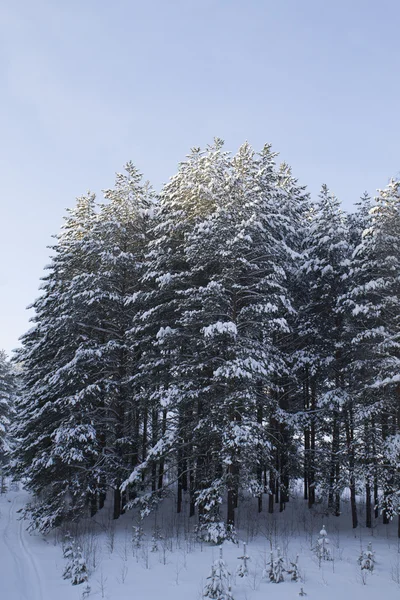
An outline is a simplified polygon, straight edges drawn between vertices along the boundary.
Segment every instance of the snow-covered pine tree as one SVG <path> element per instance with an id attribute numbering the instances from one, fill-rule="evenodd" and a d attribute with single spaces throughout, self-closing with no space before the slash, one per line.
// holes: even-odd
<path id="1" fill-rule="evenodd" d="M 345 361 L 345 351 L 343 344 L 344 319 L 339 300 L 346 290 L 345 274 L 350 253 L 346 218 L 340 208 L 339 202 L 324 184 L 317 203 L 311 216 L 307 245 L 300 274 L 305 280 L 308 291 L 305 296 L 303 305 L 299 309 L 299 335 L 302 340 L 302 350 L 301 359 L 306 377 L 304 381 L 306 427 L 305 446 L 305 456 L 309 505 L 315 501 L 315 483 L 317 479 L 322 483 L 322 492 L 327 495 L 329 510 L 338 515 L 340 511 L 340 492 L 344 485 L 342 474 L 340 456 L 344 439 L 341 434 L 344 415 L 342 408 L 348 399 L 346 387 L 343 376 Z M 330 437 L 331 443 L 326 447 L 326 442 Z"/>
<path id="2" fill-rule="evenodd" d="M 321 561 L 328 561 L 332 560 L 332 556 L 330 546 L 330 542 L 325 526 L 323 525 L 316 543 L 314 550 L 318 559 L 321 565 Z"/>
<path id="3" fill-rule="evenodd" d="M 141 352 L 140 341 L 130 334 L 137 310 L 135 301 L 141 290 L 141 279 L 144 269 L 144 257 L 147 249 L 149 225 L 153 208 L 153 192 L 148 184 L 142 182 L 142 176 L 131 162 L 126 164 L 124 173 L 117 174 L 115 187 L 104 192 L 107 203 L 102 205 L 93 232 L 98 263 L 98 268 L 84 290 L 80 288 L 75 297 L 77 301 L 87 304 L 87 318 L 81 320 L 80 325 L 88 337 L 87 366 L 93 373 L 92 385 L 98 390 L 98 405 L 96 409 L 97 436 L 101 440 L 102 454 L 99 474 L 105 488 L 113 491 L 113 516 L 118 518 L 126 502 L 126 495 L 121 495 L 120 485 L 138 459 L 140 440 L 139 432 L 143 416 L 136 381 L 138 360 Z"/>
<path id="4" fill-rule="evenodd" d="M 82 307 L 75 304 L 73 298 L 75 287 L 96 268 L 94 253 L 88 252 L 91 231 L 96 217 L 94 196 L 90 194 L 78 199 L 76 206 L 69 214 L 53 248 L 54 255 L 47 269 L 48 273 L 43 279 L 42 294 L 33 305 L 35 312 L 33 319 L 34 327 L 22 337 L 23 346 L 16 356 L 16 360 L 22 367 L 21 393 L 17 403 L 19 417 L 15 429 L 16 443 L 13 464 L 14 476 L 28 479 L 27 487 L 36 495 L 35 501 L 28 505 L 27 510 L 31 517 L 31 525 L 45 531 L 60 524 L 65 518 L 77 518 L 85 509 L 88 502 L 88 491 L 95 483 L 92 469 L 100 450 L 92 422 L 93 406 L 96 390 L 92 390 L 90 397 L 81 398 L 79 391 L 89 376 L 88 370 L 79 370 L 81 357 L 80 348 L 87 338 L 79 326 Z"/>
<path id="5" fill-rule="evenodd" d="M 289 498 L 289 478 L 291 474 L 298 473 L 298 459 L 299 451 L 296 440 L 299 439 L 294 433 L 299 424 L 296 415 L 302 411 L 304 400 L 303 386 L 305 378 L 301 358 L 302 353 L 298 352 L 301 345 L 297 330 L 298 320 L 298 309 L 303 303 L 305 282 L 299 280 L 298 274 L 301 268 L 305 239 L 310 211 L 310 199 L 304 187 L 299 185 L 287 163 L 282 163 L 277 173 L 277 185 L 285 192 L 280 194 L 274 210 L 279 213 L 281 222 L 278 232 L 285 251 L 282 255 L 281 265 L 286 275 L 285 285 L 293 310 L 286 312 L 286 318 L 291 332 L 286 332 L 275 339 L 287 366 L 286 373 L 277 380 L 279 391 L 279 418 L 270 422 L 271 442 L 275 455 L 274 460 L 279 469 L 270 469 L 269 478 L 269 486 L 270 490 L 268 508 L 271 513 L 274 509 L 274 502 L 279 503 L 279 511 L 283 510 Z M 263 496 L 259 496 L 259 511 L 262 507 L 260 501 Z M 261 469 L 258 476 L 261 483 Z"/>
<path id="6" fill-rule="evenodd" d="M 375 561 L 375 554 L 372 548 L 372 544 L 370 541 L 368 544 L 367 550 L 361 550 L 361 552 L 358 560 L 361 570 L 366 570 L 372 573 L 374 569 Z"/>
<path id="7" fill-rule="evenodd" d="M 249 573 L 248 562 L 251 560 L 249 555 L 247 553 L 247 545 L 245 542 L 243 545 L 243 555 L 237 558 L 241 561 L 238 566 L 236 570 L 236 575 L 239 577 L 244 578 L 248 577 Z"/>
<path id="8" fill-rule="evenodd" d="M 396 440 L 399 430 L 398 411 L 399 385 L 398 376 L 400 359 L 398 350 L 400 337 L 400 287 L 398 275 L 400 267 L 400 181 L 392 180 L 385 189 L 381 190 L 370 213 L 370 219 L 362 237 L 362 241 L 354 253 L 352 264 L 351 286 L 348 294 L 347 303 L 353 325 L 353 354 L 350 366 L 353 380 L 354 394 L 357 399 L 354 418 L 363 425 L 364 446 L 368 447 L 366 477 L 366 483 L 369 526 L 371 509 L 371 484 L 374 490 L 374 504 L 378 503 L 378 488 L 383 489 L 382 507 L 383 519 L 386 524 L 398 511 L 398 505 L 394 491 L 398 487 L 395 481 L 397 473 L 390 459 L 393 447 L 391 442 Z M 364 465 L 364 454 L 361 450 L 358 460 L 360 465 Z"/>
<path id="9" fill-rule="evenodd" d="M 0 351 L 0 493 L 5 492 L 5 474 L 4 470 L 8 461 L 8 457 L 12 448 L 10 433 L 11 427 L 12 417 L 14 413 L 14 409 L 16 389 L 16 378 L 14 370 L 11 364 L 10 364 L 4 351 Z"/>
<path id="10" fill-rule="evenodd" d="M 143 348 L 143 359 L 139 371 L 147 394 L 146 406 L 151 407 L 151 432 L 156 431 L 152 424 L 163 414 L 163 425 L 158 435 L 150 436 L 151 445 L 144 459 L 126 481 L 126 486 L 148 479 L 153 495 L 143 497 L 144 503 L 154 497 L 156 464 L 169 460 L 169 469 L 176 468 L 178 489 L 178 512 L 181 508 L 183 491 L 190 490 L 192 515 L 197 504 L 202 527 L 213 534 L 218 531 L 218 541 L 231 533 L 240 482 L 245 489 L 259 490 L 259 470 L 270 469 L 273 462 L 268 455 L 269 441 L 277 437 L 271 429 L 273 419 L 283 423 L 284 410 L 279 401 L 281 390 L 278 381 L 289 372 L 278 341 L 289 332 L 286 318 L 292 311 L 287 289 L 285 265 L 290 254 L 286 234 L 293 227 L 279 210 L 285 193 L 274 170 L 273 155 L 268 145 L 258 157 L 246 143 L 234 159 L 229 159 L 218 139 L 204 154 L 196 149 L 163 191 L 152 242 L 150 246 L 148 271 L 144 278 L 150 288 L 142 297 L 143 311 L 137 315 L 133 332 L 146 330 L 148 343 Z M 227 530 L 222 526 L 218 508 L 227 493 Z"/>
<path id="11" fill-rule="evenodd" d="M 268 564 L 268 575 L 270 583 L 280 583 L 284 581 L 284 573 L 285 569 L 284 568 L 283 557 L 280 552 L 280 548 L 277 548 L 276 555 L 271 550 L 270 557 L 270 561 Z"/>
<path id="12" fill-rule="evenodd" d="M 290 574 L 291 581 L 296 581 L 296 582 L 300 580 L 300 573 L 298 565 L 298 561 L 299 557 L 300 556 L 296 555 L 296 559 L 290 561 L 289 568 L 285 569 L 289 576 Z"/>
<path id="13" fill-rule="evenodd" d="M 214 600 L 233 600 L 233 596 L 231 592 L 230 579 L 230 574 L 227 568 L 227 566 L 223 558 L 222 548 L 220 548 L 220 553 L 219 558 L 215 560 L 212 566 L 210 574 L 208 578 L 208 582 L 203 592 L 203 598 L 208 598 Z"/>
<path id="14" fill-rule="evenodd" d="M 177 175 L 171 179 L 162 192 L 153 235 L 154 239 L 150 244 L 147 272 L 144 277 L 144 293 L 140 299 L 142 308 L 135 320 L 131 335 L 140 335 L 142 340 L 142 354 L 139 369 L 139 378 L 143 391 L 143 402 L 147 411 L 146 429 L 147 434 L 141 462 L 127 480 L 126 485 L 140 485 L 144 482 L 149 493 L 142 495 L 143 506 L 149 509 L 153 501 L 162 497 L 162 489 L 165 484 L 162 474 L 167 463 L 170 471 L 175 471 L 176 479 L 170 478 L 169 485 L 177 483 L 177 510 L 181 511 L 183 491 L 190 490 L 190 514 L 194 514 L 196 493 L 200 488 L 201 473 L 207 473 L 206 457 L 208 453 L 207 438 L 202 433 L 201 418 L 206 409 L 198 395 L 197 389 L 205 380 L 205 372 L 197 381 L 187 374 L 187 358 L 191 361 L 190 369 L 201 370 L 201 365 L 192 366 L 192 357 L 198 357 L 194 338 L 179 326 L 179 320 L 185 308 L 187 291 L 191 288 L 191 276 L 185 251 L 185 240 L 197 222 L 202 222 L 215 202 L 215 197 L 221 192 L 226 164 L 226 153 L 222 152 L 221 142 L 217 141 L 214 147 L 205 152 L 195 149 L 186 162 L 181 164 Z M 220 521 L 215 513 L 219 504 L 217 495 L 217 502 L 210 511 L 214 513 L 213 523 Z"/>
<path id="15" fill-rule="evenodd" d="M 181 324 L 187 337 L 197 342 L 196 354 L 185 360 L 185 367 L 204 409 L 201 427 L 210 456 L 221 457 L 222 464 L 210 459 L 207 470 L 208 481 L 198 496 L 199 504 L 214 506 L 214 499 L 227 494 L 227 527 L 234 527 L 234 512 L 237 505 L 239 487 L 254 490 L 257 486 L 256 464 L 272 464 L 266 456 L 270 431 L 268 425 L 279 406 L 277 379 L 286 372 L 286 365 L 276 340 L 289 331 L 285 316 L 292 310 L 286 289 L 285 271 L 282 267 L 286 257 L 286 248 L 283 242 L 285 223 L 278 209 L 283 192 L 276 184 L 272 155 L 269 146 L 257 157 L 248 144 L 244 144 L 227 169 L 214 212 L 197 224 L 186 240 L 186 254 L 189 263 L 191 285 L 184 298 L 185 308 Z"/>
<path id="16" fill-rule="evenodd" d="M 133 548 L 138 549 L 136 548 L 140 548 L 144 538 L 144 532 L 143 527 L 139 524 L 137 525 L 133 525 L 132 528 L 132 537 L 131 539 Z"/>
<path id="17" fill-rule="evenodd" d="M 83 557 L 81 547 L 77 546 L 74 552 L 74 556 L 73 561 L 71 575 L 71 581 L 72 585 L 79 585 L 88 581 L 88 570 L 85 561 Z"/>
<path id="18" fill-rule="evenodd" d="M 357 210 L 347 216 L 350 249 L 351 255 L 346 265 L 343 277 L 345 281 L 344 295 L 340 297 L 338 303 L 344 322 L 344 329 L 342 335 L 343 348 L 346 359 L 344 375 L 348 390 L 347 401 L 344 405 L 344 418 L 346 433 L 346 452 L 342 455 L 347 458 L 345 468 L 349 475 L 350 496 L 353 528 L 358 524 L 356 501 L 356 479 L 365 481 L 366 497 L 366 526 L 371 528 L 371 491 L 374 479 L 373 472 L 373 450 L 374 442 L 371 435 L 371 430 L 369 419 L 360 419 L 358 406 L 363 397 L 363 377 L 362 368 L 357 356 L 358 352 L 357 347 L 352 341 L 358 333 L 358 325 L 352 314 L 348 304 L 348 294 L 353 285 L 354 268 L 358 262 L 358 253 L 362 238 L 363 231 L 368 228 L 371 217 L 369 213 L 372 205 L 370 196 L 365 192 L 356 204 Z"/>
<path id="19" fill-rule="evenodd" d="M 68 538 L 64 549 L 64 557 L 68 560 L 63 573 L 63 579 L 71 579 L 71 585 L 79 585 L 88 581 L 88 569 L 82 554 L 82 550 L 75 540 Z"/>
<path id="20" fill-rule="evenodd" d="M 107 203 L 97 215 L 94 195 L 79 198 L 75 209 L 70 213 L 54 248 L 55 254 L 44 284 L 43 294 L 34 305 L 36 327 L 23 338 L 24 345 L 17 359 L 24 365 L 24 392 L 20 407 L 23 418 L 17 432 L 22 442 L 17 451 L 16 472 L 19 476 L 30 476 L 30 488 L 41 499 L 29 507 L 35 525 L 44 530 L 56 525 L 66 518 L 78 518 L 90 504 L 91 515 L 102 505 L 107 488 L 114 490 L 114 516 L 118 518 L 123 504 L 119 487 L 123 479 L 131 469 L 138 440 L 136 435 L 138 407 L 135 403 L 132 378 L 136 368 L 135 357 L 138 349 L 126 340 L 136 310 L 133 300 L 139 290 L 148 221 L 151 213 L 152 193 L 148 185 L 140 183 L 141 176 L 129 162 L 126 175 L 118 175 L 115 189 L 106 192 Z"/>
<path id="21" fill-rule="evenodd" d="M 73 554 L 74 544 L 74 540 L 70 533 L 66 532 L 64 536 L 63 543 L 63 554 L 64 558 L 68 559 L 68 560 L 72 558 Z"/>
<path id="22" fill-rule="evenodd" d="M 371 217 L 370 212 L 373 205 L 373 201 L 367 192 L 364 192 L 356 203 L 355 202 L 356 209 L 353 213 L 349 213 L 347 216 L 349 236 L 349 241 L 352 251 L 354 252 L 361 242 L 363 233 L 368 226 L 369 221 Z"/>

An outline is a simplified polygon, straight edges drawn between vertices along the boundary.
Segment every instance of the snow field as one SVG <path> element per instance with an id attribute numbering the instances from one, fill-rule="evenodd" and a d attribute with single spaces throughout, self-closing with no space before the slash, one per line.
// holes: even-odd
<path id="1" fill-rule="evenodd" d="M 36 533 L 30 535 L 26 530 L 27 522 L 19 520 L 19 511 L 27 499 L 26 492 L 9 492 L 0 498 L 0 529 L 2 600 L 78 600 L 85 598 L 105 598 L 109 600 L 201 600 L 213 561 L 219 558 L 220 548 L 197 541 L 192 526 L 184 511 L 182 515 L 175 515 L 173 503 L 169 503 L 140 523 L 132 510 L 117 521 L 111 520 L 107 507 L 93 519 L 68 528 L 81 547 L 89 572 L 90 594 L 85 584 L 74 586 L 62 577 L 66 564 L 62 551 L 63 531 L 58 531 L 46 537 Z M 284 513 L 258 515 L 252 500 L 243 502 L 238 514 L 239 544 L 223 543 L 223 557 L 230 573 L 231 594 L 235 600 L 288 599 L 298 597 L 301 587 L 309 598 L 352 600 L 358 598 L 375 600 L 379 596 L 389 600 L 400 598 L 400 543 L 396 536 L 396 524 L 384 525 L 376 523 L 371 531 L 361 526 L 354 532 L 350 527 L 349 505 L 344 503 L 344 514 L 338 518 L 325 516 L 321 505 L 310 511 L 299 498 L 289 502 Z M 271 583 L 267 576 L 271 550 L 277 555 L 278 547 L 286 570 L 299 554 L 298 564 L 301 580 L 297 582 L 290 581 L 290 575 L 284 571 L 284 583 Z M 358 560 L 362 550 L 366 552 L 370 541 L 375 555 L 374 572 L 361 569 Z M 317 549 L 323 525 L 328 533 L 331 560 L 320 560 Z M 239 577 L 237 571 L 244 553 L 244 542 L 246 549 L 248 576 Z"/>

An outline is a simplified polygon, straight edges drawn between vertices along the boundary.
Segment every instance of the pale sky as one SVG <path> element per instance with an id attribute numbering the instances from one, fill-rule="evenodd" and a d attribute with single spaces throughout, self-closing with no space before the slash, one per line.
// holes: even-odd
<path id="1" fill-rule="evenodd" d="M 246 139 L 258 150 L 268 141 L 292 167 L 295 175 L 316 195 L 321 184 L 327 183 L 348 210 L 365 189 L 372 194 L 400 171 L 399 149 L 400 133 L 400 1 L 390 0 L 97 0 L 2 0 L 0 14 L 0 252 L 0 346 L 8 352 L 18 344 L 18 337 L 29 327 L 26 306 L 38 296 L 39 279 L 48 260 L 51 235 L 58 232 L 66 208 L 74 205 L 75 197 L 90 189 L 96 192 L 113 184 L 114 175 L 130 158 L 158 190 L 174 172 L 192 146 L 204 146 L 216 136 L 225 139 L 227 149 L 235 151 Z"/>

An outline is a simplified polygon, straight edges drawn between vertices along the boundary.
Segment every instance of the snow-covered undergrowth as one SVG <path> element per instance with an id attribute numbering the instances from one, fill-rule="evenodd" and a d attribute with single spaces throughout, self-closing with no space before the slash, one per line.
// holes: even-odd
<path id="1" fill-rule="evenodd" d="M 106 506 L 94 519 L 55 532 L 45 538 L 39 534 L 27 535 L 25 522 L 19 521 L 19 510 L 27 499 L 25 492 L 12 491 L 0 497 L 0 545 L 1 557 L 0 575 L 6 600 L 75 600 L 86 598 L 105 598 L 111 600 L 161 600 L 200 600 L 209 586 L 213 565 L 220 560 L 220 547 L 197 541 L 192 523 L 185 506 L 182 514 L 176 515 L 172 501 L 140 523 L 133 511 L 114 522 Z M 400 594 L 400 547 L 395 524 L 383 525 L 379 518 L 370 531 L 362 526 L 352 531 L 348 504 L 344 503 L 342 517 L 327 516 L 320 504 L 310 511 L 299 497 L 290 501 L 284 513 L 257 514 L 256 502 L 252 500 L 243 501 L 237 515 L 239 544 L 223 543 L 222 552 L 229 576 L 230 594 L 236 600 L 287 599 L 297 597 L 302 590 L 309 598 L 376 599 L 378 593 L 386 599 L 398 598 Z M 63 579 L 68 560 L 62 553 L 67 531 L 82 551 L 82 556 L 89 575 L 88 582 L 73 586 L 70 579 Z M 367 569 L 359 557 L 366 556 L 373 549 L 373 569 Z M 329 547 L 329 552 L 321 552 L 321 544 Z"/>

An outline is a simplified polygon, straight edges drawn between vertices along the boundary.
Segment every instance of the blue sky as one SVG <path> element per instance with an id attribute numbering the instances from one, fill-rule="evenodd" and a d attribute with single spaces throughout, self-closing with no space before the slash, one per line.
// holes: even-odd
<path id="1" fill-rule="evenodd" d="M 390 176 L 399 174 L 400 94 L 400 3 L 396 0 L 358 0 L 329 2 L 324 0 L 82 0 L 57 1 L 4 0 L 0 13 L 0 182 L 0 346 L 10 351 L 28 326 L 29 313 L 24 309 L 38 294 L 39 279 L 48 260 L 51 235 L 58 232 L 66 207 L 73 206 L 75 197 L 90 189 L 97 192 L 113 183 L 114 173 L 130 158 L 157 189 L 176 171 L 176 167 L 192 146 L 204 146 L 216 136 L 226 139 L 226 147 L 234 152 L 245 139 L 258 149 L 268 141 L 292 167 L 295 175 L 315 194 L 325 181 L 349 209 L 365 189 L 374 194 L 376 187 L 384 187 Z"/>

